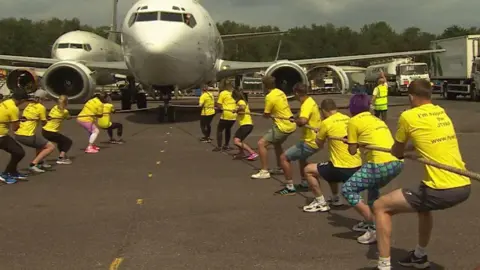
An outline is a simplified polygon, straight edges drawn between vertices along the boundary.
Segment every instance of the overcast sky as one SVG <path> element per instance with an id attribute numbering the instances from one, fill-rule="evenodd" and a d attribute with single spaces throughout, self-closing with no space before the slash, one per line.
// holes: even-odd
<path id="1" fill-rule="evenodd" d="M 398 31 L 410 26 L 416 26 L 426 31 L 440 33 L 445 28 L 453 24 L 464 26 L 475 26 L 480 27 L 480 0 L 474 0 L 316 0 L 200 0 L 216 21 L 231 20 L 256 25 L 265 24 L 276 25 L 283 29 L 301 25 L 322 24 L 330 22 L 338 26 L 349 26 L 355 29 L 359 28 L 364 24 L 382 20 L 386 21 Z M 24 17 L 32 19 L 47 19 L 54 16 L 61 18 L 70 18 L 77 17 L 84 23 L 96 26 L 111 24 L 111 0 L 0 0 L 0 18 L 11 17 Z M 120 0 L 119 7 L 119 23 L 123 22 L 123 16 L 131 6 L 134 0 Z"/>

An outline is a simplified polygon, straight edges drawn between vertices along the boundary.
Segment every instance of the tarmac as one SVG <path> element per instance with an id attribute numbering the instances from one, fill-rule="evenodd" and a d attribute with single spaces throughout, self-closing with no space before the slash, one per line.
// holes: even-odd
<path id="1" fill-rule="evenodd" d="M 232 160 L 229 153 L 212 153 L 212 145 L 199 142 L 200 133 L 197 114 L 178 112 L 178 123 L 157 123 L 155 113 L 147 112 L 116 114 L 112 119 L 125 125 L 125 145 L 110 145 L 99 142 L 100 152 L 94 155 L 83 153 L 87 143 L 87 134 L 73 120 L 65 122 L 63 132 L 74 140 L 74 145 L 70 153 L 74 165 L 54 165 L 54 171 L 30 176 L 28 182 L 0 186 L 0 269 L 12 270 L 93 269 L 217 269 L 221 270 L 230 269 L 366 269 L 375 266 L 376 246 L 357 244 L 356 237 L 360 235 L 350 229 L 361 217 L 349 207 L 334 208 L 328 213 L 304 213 L 301 209 L 311 198 L 311 193 L 302 193 L 289 197 L 272 196 L 281 186 L 283 175 L 267 180 L 252 180 L 249 176 L 259 168 L 259 161 L 252 162 Z M 480 184 L 472 179 L 472 193 L 468 201 L 452 209 L 435 213 L 434 229 L 428 253 L 433 269 L 471 270 L 480 265 L 479 252 Z M 439 98 L 435 102 L 445 108 L 455 124 L 464 160 L 471 171 L 480 171 L 477 158 L 480 147 L 476 140 L 479 136 L 480 103 L 465 101 L 446 101 Z M 417 216 L 412 214 L 394 217 L 392 240 L 392 263 L 402 257 L 417 244 Z M 420 164 L 407 160 L 404 172 L 381 191 L 387 192 L 400 187 L 414 187 L 422 180 L 423 170 Z M 272 124 L 268 119 L 254 117 L 255 129 L 247 140 L 252 146 Z M 393 131 L 399 114 L 408 107 L 390 107 L 388 124 Z M 319 103 L 324 97 L 333 97 L 340 106 L 348 104 L 348 96 L 315 96 Z M 312 158 L 312 162 L 326 161 L 329 155 L 324 149 Z M 26 168 L 35 151 L 25 148 L 27 155 L 19 167 Z M 392 104 L 407 104 L 407 97 L 390 97 Z M 285 144 L 285 148 L 295 143 L 301 134 L 298 130 Z M 5 164 L 8 157 L 3 151 L 0 155 L 0 164 Z M 103 131 L 98 141 L 105 142 L 108 136 Z M 272 149 L 270 164 L 275 165 Z M 322 181 L 326 196 L 330 193 Z M 213 122 L 214 133 L 218 115 Z M 298 102 L 294 101 L 291 105 L 298 108 Z M 394 269 L 404 269 L 395 264 Z M 50 158 L 55 159 L 56 151 Z"/>

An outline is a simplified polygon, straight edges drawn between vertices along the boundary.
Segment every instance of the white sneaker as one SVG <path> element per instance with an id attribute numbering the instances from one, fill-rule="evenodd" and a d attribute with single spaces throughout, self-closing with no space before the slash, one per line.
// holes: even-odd
<path id="1" fill-rule="evenodd" d="M 369 227 L 369 224 L 364 221 L 362 221 L 357 224 L 353 226 L 352 230 L 354 231 L 361 232 L 367 232 Z"/>
<path id="2" fill-rule="evenodd" d="M 269 172 L 270 174 L 279 175 L 280 175 L 284 173 L 282 168 L 276 168 L 274 169 L 270 169 Z"/>
<path id="3" fill-rule="evenodd" d="M 376 231 L 374 228 L 370 227 L 369 228 L 362 236 L 361 236 L 357 238 L 357 240 L 359 243 L 367 245 L 372 244 L 377 242 L 376 237 Z"/>
<path id="4" fill-rule="evenodd" d="M 268 171 L 264 170 L 260 170 L 258 173 L 251 175 L 251 178 L 254 179 L 269 179 L 270 177 L 270 173 Z"/>
<path id="5" fill-rule="evenodd" d="M 31 166 L 30 165 L 29 170 L 36 173 L 43 173 L 46 171 L 42 169 L 37 165 L 35 166 Z"/>
<path id="6" fill-rule="evenodd" d="M 62 165 L 68 165 L 72 164 L 72 161 L 70 159 L 66 158 L 61 158 L 63 159 L 57 159 L 56 163 Z"/>
<path id="7" fill-rule="evenodd" d="M 334 206 L 342 206 L 344 205 L 343 202 L 342 202 L 340 197 L 332 197 L 328 200 L 327 201 L 328 203 Z"/>
<path id="8" fill-rule="evenodd" d="M 323 203 L 323 204 L 314 199 L 310 204 L 303 207 L 303 211 L 306 212 L 314 213 L 317 212 L 326 212 L 330 210 L 330 208 L 327 203 Z"/>

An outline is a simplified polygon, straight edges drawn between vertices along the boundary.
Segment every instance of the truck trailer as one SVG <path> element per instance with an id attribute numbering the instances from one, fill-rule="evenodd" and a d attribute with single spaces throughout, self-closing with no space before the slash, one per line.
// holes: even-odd
<path id="1" fill-rule="evenodd" d="M 408 58 L 402 58 L 398 59 L 394 59 L 388 62 L 380 64 L 372 65 L 366 68 L 365 79 L 365 85 L 367 93 L 372 93 L 377 84 L 379 77 L 383 71 L 385 77 L 386 77 L 390 95 L 400 95 L 407 92 L 409 84 L 416 79 L 425 79 L 430 80 L 427 63 L 415 62 Z"/>
<path id="2" fill-rule="evenodd" d="M 468 96 L 471 100 L 480 101 L 480 70 L 479 45 L 480 35 L 468 35 L 457 37 L 431 41 L 431 48 L 440 49 L 445 49 L 445 52 L 434 54 L 431 55 L 430 71 L 430 76 L 435 85 L 434 90 L 438 90 L 445 99 L 453 100 L 458 96 Z"/>

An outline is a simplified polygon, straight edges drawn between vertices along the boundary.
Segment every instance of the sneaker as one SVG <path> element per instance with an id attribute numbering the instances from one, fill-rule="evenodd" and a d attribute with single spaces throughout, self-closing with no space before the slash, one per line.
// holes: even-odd
<path id="1" fill-rule="evenodd" d="M 283 174 L 283 169 L 279 168 L 275 168 L 277 169 L 270 169 L 269 172 L 270 174 L 279 175 Z"/>
<path id="2" fill-rule="evenodd" d="M 377 242 L 376 237 L 376 230 L 374 227 L 370 226 L 369 226 L 368 230 L 362 235 L 361 236 L 357 238 L 357 240 L 359 243 L 367 245 L 372 244 Z"/>
<path id="3" fill-rule="evenodd" d="M 330 208 L 327 203 L 323 203 L 323 204 L 314 199 L 310 204 L 303 207 L 303 211 L 306 212 L 314 213 L 317 212 L 326 212 L 330 210 Z"/>
<path id="4" fill-rule="evenodd" d="M 294 189 L 289 189 L 286 187 L 282 189 L 275 192 L 274 195 L 289 196 L 297 195 L 296 194 L 296 190 Z"/>
<path id="5" fill-rule="evenodd" d="M 251 178 L 254 179 L 269 179 L 270 177 L 270 173 L 268 171 L 264 170 L 260 170 L 258 173 L 251 175 Z"/>
<path id="6" fill-rule="evenodd" d="M 340 198 L 341 197 L 336 196 L 336 197 L 334 196 L 327 200 L 327 201 L 330 205 L 337 206 L 342 206 L 344 205 Z"/>
<path id="7" fill-rule="evenodd" d="M 58 159 L 57 159 L 56 163 L 62 165 L 68 165 L 72 164 L 72 161 L 70 159 L 66 158 L 60 158 Z"/>
<path id="8" fill-rule="evenodd" d="M 247 158 L 247 160 L 251 161 L 255 161 L 256 159 L 259 155 L 256 153 L 252 153 L 254 154 L 250 154 Z"/>
<path id="9" fill-rule="evenodd" d="M 43 173 L 46 171 L 44 170 L 39 166 L 41 165 L 36 164 L 38 165 L 31 166 L 30 165 L 29 170 L 36 173 Z"/>
<path id="10" fill-rule="evenodd" d="M 428 256 L 426 255 L 420 258 L 416 257 L 414 251 L 410 251 L 408 255 L 405 259 L 398 261 L 398 265 L 399 264 L 405 267 L 413 267 L 417 269 L 425 269 L 429 267 L 430 265 L 429 261 L 428 260 Z"/>
<path id="11" fill-rule="evenodd" d="M 211 150 L 214 152 L 219 152 L 223 150 L 219 147 L 215 147 L 215 148 Z"/>
<path id="12" fill-rule="evenodd" d="M 201 139 L 200 137 L 200 142 L 206 142 L 208 139 L 209 138 L 203 137 Z"/>
<path id="13" fill-rule="evenodd" d="M 101 148 L 96 145 L 92 145 L 92 148 L 98 151 L 101 150 L 99 149 Z"/>
<path id="14" fill-rule="evenodd" d="M 364 232 L 368 231 L 369 225 L 369 224 L 364 221 L 362 221 L 360 222 L 354 226 L 353 226 L 352 230 L 355 231 L 360 232 Z"/>
<path id="15" fill-rule="evenodd" d="M 203 142 L 208 143 L 212 143 L 212 139 L 210 138 L 208 138 Z"/>
<path id="16" fill-rule="evenodd" d="M 222 149 L 224 151 L 229 151 L 234 149 L 232 148 L 227 145 L 223 146 Z"/>
<path id="17" fill-rule="evenodd" d="M 18 172 L 16 173 L 11 173 L 6 175 L 10 175 L 8 176 L 12 177 L 17 180 L 27 180 L 28 175 L 19 173 Z"/>
<path id="18" fill-rule="evenodd" d="M 97 153 L 100 151 L 91 146 L 89 146 L 85 149 L 85 153 L 94 154 L 92 153 Z"/>
<path id="19" fill-rule="evenodd" d="M 14 184 L 18 181 L 10 175 L 6 174 L 2 174 L 1 176 L 0 174 L 0 182 L 2 182 L 6 184 Z"/>

